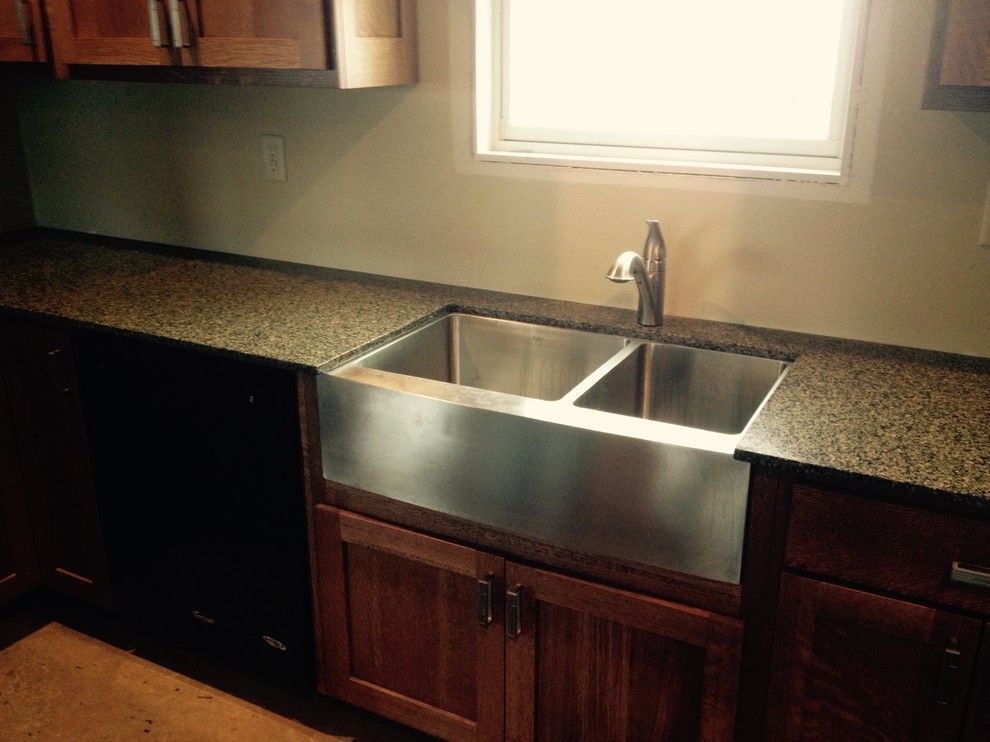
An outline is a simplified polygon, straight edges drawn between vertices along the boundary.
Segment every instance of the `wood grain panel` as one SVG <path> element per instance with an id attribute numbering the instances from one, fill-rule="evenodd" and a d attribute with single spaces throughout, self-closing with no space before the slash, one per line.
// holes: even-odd
<path id="1" fill-rule="evenodd" d="M 916 508 L 807 487 L 795 487 L 791 508 L 791 521 L 787 541 L 786 562 L 791 567 L 937 603 L 990 614 L 990 589 L 958 584 L 950 581 L 951 564 L 956 560 L 990 567 L 990 524 L 922 510 Z"/>
<path id="2" fill-rule="evenodd" d="M 0 606 L 40 585 L 40 573 L 35 552 L 34 540 L 27 503 L 25 498 L 15 437 L 2 373 L 0 373 Z"/>
<path id="3" fill-rule="evenodd" d="M 503 706 L 504 650 L 500 590 L 505 563 L 500 558 L 453 545 L 453 552 L 438 544 L 436 540 L 320 505 L 315 512 L 317 603 L 322 631 L 320 670 L 320 691 L 445 739 L 496 740 L 503 739 Z M 485 627 L 479 624 L 477 610 L 478 582 L 492 577 L 495 582 L 494 621 Z M 466 552 L 473 558 L 468 571 L 462 559 Z M 438 556 L 426 556 L 435 548 Z M 451 562 L 455 570 L 441 565 Z"/>
<path id="4" fill-rule="evenodd" d="M 68 77 L 70 64 L 155 65 L 170 65 L 178 61 L 171 49 L 152 46 L 147 3 L 118 0 L 46 0 L 46 10 L 56 76 L 62 78 Z M 163 44 L 167 37 L 167 27 L 163 25 Z"/>
<path id="5" fill-rule="evenodd" d="M 985 0 L 951 0 L 946 35 L 946 39 L 940 74 L 940 83 L 946 85 L 985 87 L 990 85 L 990 4 Z"/>
<path id="6" fill-rule="evenodd" d="M 416 19 L 415 0 L 399 0 L 398 36 L 394 35 L 394 24 L 389 18 L 389 4 L 373 0 L 332 0 L 333 20 L 334 56 L 342 88 L 411 84 L 418 80 L 418 65 Z M 367 35 L 385 31 L 383 36 Z"/>
<path id="7" fill-rule="evenodd" d="M 973 667 L 981 629 L 979 621 L 890 598 L 786 574 L 782 576 L 778 629 L 768 724 L 771 740 L 945 740 L 958 738 L 965 708 L 967 682 Z M 946 648 L 959 650 L 960 671 L 946 689 L 947 703 L 939 703 L 939 677 Z"/>
<path id="8" fill-rule="evenodd" d="M 48 60 L 40 0 L 6 0 L 0 4 L 0 61 L 9 62 L 42 62 Z M 22 37 L 17 14 L 17 5 L 20 4 L 27 24 L 27 37 L 31 43 L 26 43 Z"/>
<path id="9" fill-rule="evenodd" d="M 191 47 L 182 51 L 183 64 L 210 67 L 292 69 L 327 69 L 327 45 L 326 24 L 322 0 L 190 0 L 189 17 L 192 40 Z"/>
<path id="10" fill-rule="evenodd" d="M 522 586 L 522 635 L 506 640 L 506 737 L 513 740 L 604 739 L 730 739 L 733 730 L 739 676 L 742 623 L 737 620 L 515 564 L 506 565 L 506 584 Z"/>
<path id="11" fill-rule="evenodd" d="M 938 0 L 929 58 L 926 74 L 923 109 L 990 111 L 990 23 L 987 18 L 990 7 L 986 0 Z"/>
<path id="12" fill-rule="evenodd" d="M 345 551 L 346 579 L 349 586 L 349 616 L 351 655 L 351 676 L 476 722 L 475 635 L 476 582 L 474 578 L 442 570 L 355 544 L 347 544 Z"/>
<path id="13" fill-rule="evenodd" d="M 0 323 L 0 365 L 6 384 L 21 467 L 25 494 L 30 509 L 42 578 L 45 584 L 84 600 L 103 606 L 110 606 L 109 585 L 103 543 L 70 342 L 64 334 L 42 328 Z"/>
<path id="14" fill-rule="evenodd" d="M 535 736 L 537 740 L 593 739 L 678 740 L 698 739 L 704 683 L 704 649 L 548 603 L 538 603 L 535 632 L 538 638 Z"/>
<path id="15" fill-rule="evenodd" d="M 197 42 L 199 56 L 196 62 L 200 65 L 210 67 L 263 67 L 275 69 L 296 69 L 302 66 L 298 44 L 291 40 L 270 38 L 244 38 L 200 37 Z"/>

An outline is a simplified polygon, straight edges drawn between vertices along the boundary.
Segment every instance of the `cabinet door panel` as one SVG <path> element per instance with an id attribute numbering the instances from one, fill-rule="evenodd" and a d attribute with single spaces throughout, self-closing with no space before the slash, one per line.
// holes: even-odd
<path id="1" fill-rule="evenodd" d="M 24 494 L 20 466 L 3 377 L 0 372 L 0 606 L 41 584 L 29 514 Z"/>
<path id="2" fill-rule="evenodd" d="M 182 50 L 183 63 L 194 66 L 290 69 L 327 69 L 327 57 L 323 2 L 317 0 L 190 0 L 190 46 Z"/>
<path id="3" fill-rule="evenodd" d="M 502 739 L 503 637 L 499 615 L 493 603 L 492 622 L 483 626 L 479 621 L 479 582 L 492 579 L 493 595 L 502 578 L 503 560 L 484 553 L 323 506 L 317 506 L 315 529 L 319 623 L 325 632 L 319 681 L 323 692 L 439 736 L 458 739 Z"/>
<path id="4" fill-rule="evenodd" d="M 167 46 L 168 40 L 167 21 L 164 2 L 149 3 L 145 0 L 47 0 L 46 9 L 57 74 L 63 77 L 67 75 L 66 64 L 141 65 L 168 65 L 174 62 L 173 54 Z M 151 15 L 153 7 L 156 13 L 162 46 L 154 46 L 151 31 Z"/>
<path id="5" fill-rule="evenodd" d="M 0 364 L 6 382 L 26 497 L 29 505 L 44 584 L 96 604 L 109 606 L 109 587 L 101 532 L 70 345 L 65 335 L 39 328 L 0 324 Z"/>
<path id="6" fill-rule="evenodd" d="M 980 621 L 907 602 L 786 574 L 782 576 L 768 725 L 771 739 L 835 740 L 840 739 L 885 740 L 934 740 L 958 738 L 981 629 Z"/>
<path id="7" fill-rule="evenodd" d="M 521 587 L 521 619 L 519 636 L 506 639 L 506 712 L 507 738 L 515 740 L 610 739 L 670 740 L 697 739 L 728 739 L 732 736 L 738 680 L 742 622 L 703 611 L 510 563 L 506 571 L 506 585 Z"/>
<path id="8" fill-rule="evenodd" d="M 1 0 L 0 5 L 0 61 L 27 62 L 44 62 L 47 58 L 42 21 L 41 0 Z"/>

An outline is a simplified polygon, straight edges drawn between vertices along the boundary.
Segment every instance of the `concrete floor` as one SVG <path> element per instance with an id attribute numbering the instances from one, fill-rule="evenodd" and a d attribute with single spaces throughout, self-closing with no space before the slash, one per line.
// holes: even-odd
<path id="1" fill-rule="evenodd" d="M 110 618 L 84 609 L 73 609 L 71 618 L 30 603 L 0 612 L 0 739 L 7 740 L 193 740 L 225 741 L 270 740 L 366 740 L 370 742 L 426 739 L 418 734 L 351 707 L 313 694 L 304 696 L 272 686 L 116 626 Z"/>

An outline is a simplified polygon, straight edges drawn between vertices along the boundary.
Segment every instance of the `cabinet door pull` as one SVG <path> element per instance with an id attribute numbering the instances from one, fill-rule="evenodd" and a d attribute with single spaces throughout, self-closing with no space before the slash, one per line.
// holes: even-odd
<path id="1" fill-rule="evenodd" d="M 953 561 L 950 573 L 950 581 L 979 587 L 990 588 L 990 568 L 958 561 Z"/>
<path id="2" fill-rule="evenodd" d="M 55 390 L 60 393 L 69 393 L 70 387 L 62 362 L 61 350 L 57 348 L 48 352 L 49 371 L 52 384 Z"/>
<path id="3" fill-rule="evenodd" d="M 521 633 L 521 615 L 522 585 L 517 585 L 511 590 L 507 591 L 506 596 L 506 636 L 514 639 L 519 637 Z"/>
<path id="4" fill-rule="evenodd" d="M 481 627 L 486 627 L 492 624 L 493 620 L 493 602 L 494 578 L 490 576 L 485 579 L 478 582 L 478 622 Z"/>
<path id="5" fill-rule="evenodd" d="M 163 47 L 161 30 L 160 7 L 159 0 L 148 0 L 148 7 L 149 27 L 151 42 L 154 47 Z"/>
<path id="6" fill-rule="evenodd" d="M 24 0 L 13 0 L 15 8 L 18 29 L 22 45 L 33 45 L 33 40 L 31 30 L 29 23 Z"/>
<path id="7" fill-rule="evenodd" d="M 936 703 L 943 706 L 949 706 L 956 689 L 961 662 L 961 651 L 947 646 L 944 651 L 936 689 Z"/>
<path id="8" fill-rule="evenodd" d="M 173 48 L 180 48 L 190 46 L 190 40 L 188 30 L 188 23 L 184 10 L 184 4 L 179 0 L 168 0 L 169 20 Z"/>

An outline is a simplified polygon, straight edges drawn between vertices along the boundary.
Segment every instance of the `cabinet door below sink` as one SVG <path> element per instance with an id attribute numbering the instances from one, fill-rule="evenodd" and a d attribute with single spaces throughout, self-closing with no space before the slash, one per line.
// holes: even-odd
<path id="1" fill-rule="evenodd" d="M 320 691 L 445 739 L 503 740 L 503 632 L 498 592 L 505 563 L 499 557 L 320 505 L 316 512 L 316 566 L 319 622 L 321 636 Z M 480 621 L 478 595 L 483 583 L 492 599 L 489 621 Z"/>
<path id="2" fill-rule="evenodd" d="M 636 740 L 720 740 L 733 738 L 743 622 L 709 612 L 509 562 L 506 569 L 506 586 L 520 596 L 518 632 L 509 631 L 506 643 L 506 739 L 519 740 L 621 739 Z"/>

